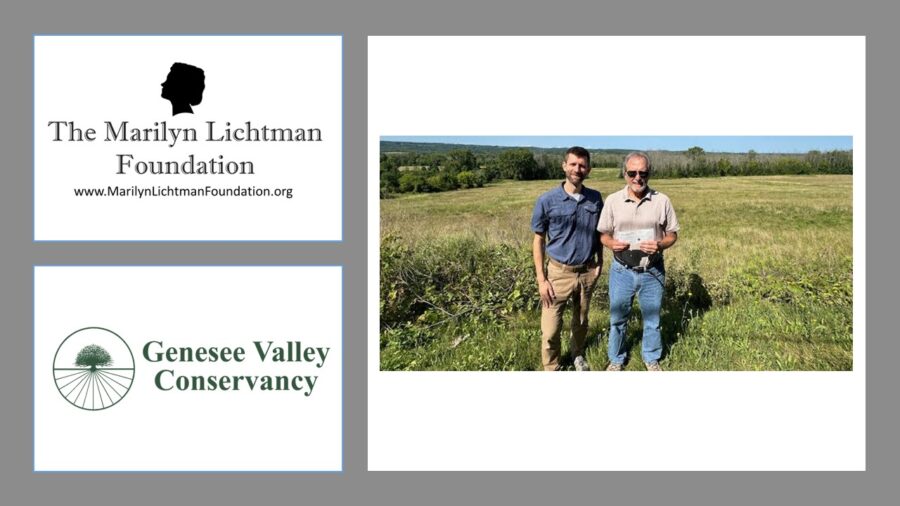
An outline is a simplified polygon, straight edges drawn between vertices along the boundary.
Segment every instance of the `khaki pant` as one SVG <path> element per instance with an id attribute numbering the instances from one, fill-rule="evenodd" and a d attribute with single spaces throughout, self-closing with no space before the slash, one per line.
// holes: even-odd
<path id="1" fill-rule="evenodd" d="M 542 338 L 542 361 L 545 371 L 552 371 L 558 369 L 561 346 L 560 336 L 562 328 L 563 313 L 568 300 L 572 300 L 572 318 L 571 325 L 572 341 L 571 354 L 573 358 L 584 354 L 585 342 L 588 326 L 588 314 L 591 295 L 598 278 L 595 267 L 575 269 L 552 261 L 548 265 L 547 277 L 555 292 L 555 301 L 548 307 L 542 306 L 541 322 Z"/>

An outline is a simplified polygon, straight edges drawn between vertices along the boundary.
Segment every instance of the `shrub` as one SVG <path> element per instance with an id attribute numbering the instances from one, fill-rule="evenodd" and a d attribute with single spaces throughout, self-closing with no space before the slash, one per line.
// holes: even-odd
<path id="1" fill-rule="evenodd" d="M 433 338 L 435 328 L 460 321 L 495 322 L 535 304 L 538 299 L 530 250 L 518 249 L 505 245 L 487 245 L 471 239 L 455 239 L 425 244 L 418 247 L 406 246 L 397 235 L 382 238 L 381 251 L 380 294 L 380 310 L 383 348 L 390 340 L 403 346 L 416 346 Z"/>

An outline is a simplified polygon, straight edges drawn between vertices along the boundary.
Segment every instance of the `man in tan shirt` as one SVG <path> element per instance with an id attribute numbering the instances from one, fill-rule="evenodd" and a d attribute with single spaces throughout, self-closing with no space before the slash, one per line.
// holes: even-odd
<path id="1" fill-rule="evenodd" d="M 649 156 L 642 152 L 632 152 L 625 157 L 623 175 L 626 182 L 625 188 L 609 196 L 602 210 L 597 228 L 602 244 L 614 252 L 609 275 L 610 321 L 610 333 L 608 347 L 609 371 L 621 371 L 627 355 L 624 337 L 634 298 L 638 297 L 643 319 L 642 358 L 649 371 L 661 371 L 659 363 L 663 348 L 660 330 L 660 315 L 665 285 L 665 270 L 662 252 L 675 244 L 680 227 L 670 200 L 667 196 L 647 186 L 652 173 Z"/>

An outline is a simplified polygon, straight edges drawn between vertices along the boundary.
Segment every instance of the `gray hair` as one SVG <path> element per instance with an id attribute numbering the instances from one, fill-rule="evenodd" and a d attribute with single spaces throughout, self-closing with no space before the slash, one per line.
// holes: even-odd
<path id="1" fill-rule="evenodd" d="M 626 168 L 628 161 L 632 158 L 639 157 L 644 159 L 646 163 L 646 167 L 648 172 L 652 170 L 650 158 L 649 158 L 648 154 L 642 151 L 633 151 L 625 156 L 623 163 L 623 171 L 628 169 Z"/>

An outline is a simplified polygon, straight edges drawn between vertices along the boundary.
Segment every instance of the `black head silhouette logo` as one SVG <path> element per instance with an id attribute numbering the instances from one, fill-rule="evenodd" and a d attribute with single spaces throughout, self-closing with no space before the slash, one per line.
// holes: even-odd
<path id="1" fill-rule="evenodd" d="M 161 83 L 162 89 L 161 97 L 171 102 L 173 116 L 182 113 L 193 113 L 192 107 L 201 103 L 202 99 L 202 94 L 205 88 L 205 76 L 203 70 L 192 65 L 177 62 L 172 65 L 165 82 Z"/>

